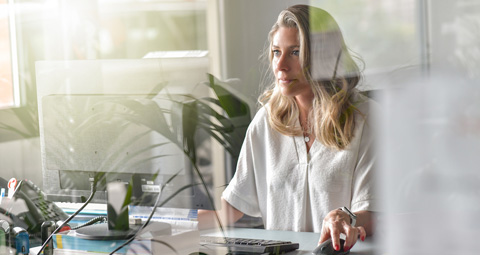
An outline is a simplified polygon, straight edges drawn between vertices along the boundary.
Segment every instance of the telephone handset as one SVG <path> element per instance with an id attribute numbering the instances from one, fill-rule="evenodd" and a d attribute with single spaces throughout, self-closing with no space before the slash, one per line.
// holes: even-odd
<path id="1" fill-rule="evenodd" d="M 4 197 L 2 198 L 0 206 L 0 219 L 5 219 L 15 226 L 23 227 L 31 236 L 39 238 L 41 233 L 41 226 L 44 221 L 52 221 L 65 220 L 69 217 L 65 212 L 54 203 L 45 199 L 45 195 L 31 180 L 20 180 L 16 186 L 12 198 Z M 0 187 L 8 190 L 8 182 L 4 179 L 0 177 Z"/>

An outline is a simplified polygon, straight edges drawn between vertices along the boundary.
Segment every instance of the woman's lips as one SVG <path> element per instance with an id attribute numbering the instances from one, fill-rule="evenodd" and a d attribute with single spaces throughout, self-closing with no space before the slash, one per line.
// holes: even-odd
<path id="1" fill-rule="evenodd" d="M 278 82 L 282 84 L 289 84 L 293 82 L 293 79 L 289 79 L 281 78 L 282 79 L 278 79 Z"/>

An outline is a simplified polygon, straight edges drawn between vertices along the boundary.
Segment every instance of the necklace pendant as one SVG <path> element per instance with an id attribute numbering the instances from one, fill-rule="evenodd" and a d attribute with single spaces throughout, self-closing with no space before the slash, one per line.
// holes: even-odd
<path id="1" fill-rule="evenodd" d="M 310 140 L 309 136 L 304 136 L 304 140 L 307 144 Z"/>

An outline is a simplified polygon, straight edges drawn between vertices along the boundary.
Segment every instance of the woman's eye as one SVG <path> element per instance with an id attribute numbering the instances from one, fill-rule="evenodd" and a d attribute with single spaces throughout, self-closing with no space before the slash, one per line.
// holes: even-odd
<path id="1" fill-rule="evenodd" d="M 272 50 L 273 56 L 280 56 L 280 51 L 278 50 Z"/>
<path id="2" fill-rule="evenodd" d="M 299 50 L 294 50 L 293 52 L 292 50 L 292 55 L 297 56 L 299 56 Z"/>

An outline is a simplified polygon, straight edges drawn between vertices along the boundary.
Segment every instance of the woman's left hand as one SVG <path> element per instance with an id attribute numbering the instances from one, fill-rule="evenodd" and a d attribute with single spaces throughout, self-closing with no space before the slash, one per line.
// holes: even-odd
<path id="1" fill-rule="evenodd" d="M 346 237 L 344 247 L 344 251 L 350 250 L 352 248 L 359 238 L 363 241 L 365 240 L 366 234 L 364 227 L 360 226 L 356 227 L 352 227 L 350 223 L 351 220 L 349 215 L 345 212 L 341 210 L 337 209 L 329 212 L 323 221 L 323 225 L 319 243 L 319 245 L 330 238 L 332 239 L 332 243 L 335 250 L 340 250 L 340 234 L 343 233 Z"/>

